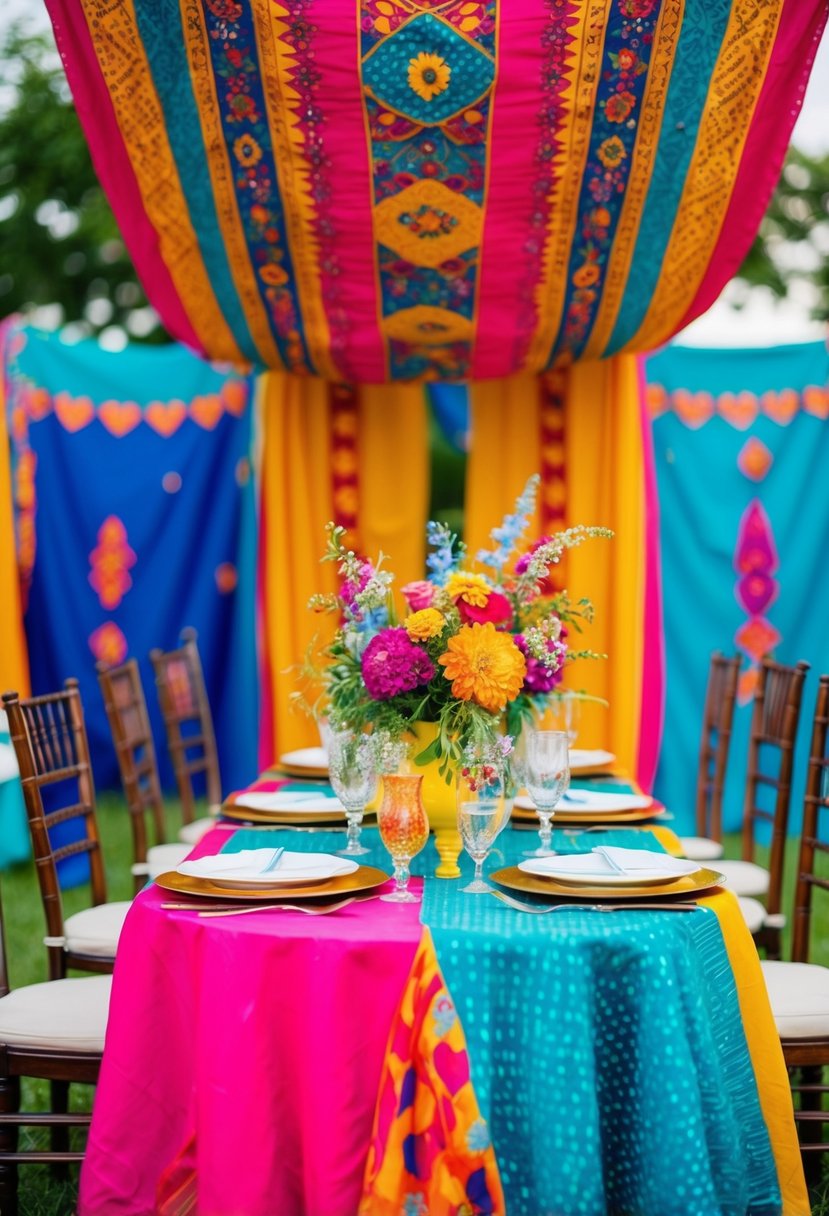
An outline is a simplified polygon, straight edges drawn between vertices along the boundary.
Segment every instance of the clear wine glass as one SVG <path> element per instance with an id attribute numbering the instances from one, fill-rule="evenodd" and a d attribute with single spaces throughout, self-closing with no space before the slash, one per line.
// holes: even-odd
<path id="1" fill-rule="evenodd" d="M 540 847 L 527 855 L 532 856 L 552 856 L 556 852 L 551 848 L 552 830 L 552 819 L 556 805 L 569 786 L 569 741 L 567 733 L 563 731 L 529 730 L 526 735 L 525 769 L 524 773 L 526 788 L 536 808 L 540 823 Z"/>
<path id="2" fill-rule="evenodd" d="M 558 731 L 562 731 L 568 735 L 569 744 L 572 748 L 578 737 L 581 714 L 581 699 L 572 692 L 559 692 L 550 702 L 548 709 L 548 719 L 551 729 Z"/>
<path id="3" fill-rule="evenodd" d="M 376 794 L 378 778 L 375 756 L 375 748 L 371 737 L 360 732 L 347 730 L 331 730 L 328 744 L 330 784 L 345 809 L 348 826 L 346 847 L 337 853 L 352 857 L 366 855 L 369 851 L 360 842 L 361 826 L 366 807 Z"/>
<path id="4" fill-rule="evenodd" d="M 486 893 L 492 889 L 483 880 L 483 865 L 495 840 L 508 821 L 512 806 L 512 798 L 508 796 L 508 776 L 506 758 L 490 747 L 482 754 L 467 753 L 466 762 L 459 772 L 456 787 L 456 798 L 458 817 L 458 828 L 465 848 L 475 864 L 474 878 L 462 890 L 467 893 Z"/>

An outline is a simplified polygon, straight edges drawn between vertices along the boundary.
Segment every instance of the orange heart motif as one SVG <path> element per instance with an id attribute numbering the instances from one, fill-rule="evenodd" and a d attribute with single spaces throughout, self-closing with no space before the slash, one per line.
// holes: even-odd
<path id="1" fill-rule="evenodd" d="M 40 387 L 32 387 L 26 396 L 25 400 L 29 415 L 32 421 L 39 421 L 48 415 L 52 408 L 52 399 L 47 389 Z M 65 392 L 62 396 L 69 397 Z"/>
<path id="2" fill-rule="evenodd" d="M 101 405 L 98 410 L 98 418 L 110 433 L 117 438 L 123 437 L 137 427 L 142 418 L 142 411 L 136 402 L 120 402 L 113 400 L 108 400 Z"/>
<path id="3" fill-rule="evenodd" d="M 762 402 L 765 413 L 775 422 L 782 426 L 788 425 L 796 415 L 800 406 L 800 396 L 794 389 L 784 389 L 778 392 L 769 391 L 763 395 Z"/>
<path id="4" fill-rule="evenodd" d="M 194 421 L 205 429 L 211 430 L 216 427 L 224 411 L 224 407 L 218 393 L 193 397 L 190 407 L 191 416 Z"/>
<path id="5" fill-rule="evenodd" d="M 161 437 L 169 437 L 178 430 L 187 417 L 187 407 L 183 401 L 175 399 L 165 403 L 158 401 L 151 401 L 144 413 L 144 419 Z"/>
<path id="6" fill-rule="evenodd" d="M 693 393 L 683 389 L 677 389 L 672 393 L 673 408 L 682 423 L 692 429 L 697 429 L 704 425 L 712 416 L 714 409 L 714 402 L 710 393 L 702 392 Z"/>
<path id="7" fill-rule="evenodd" d="M 825 421 L 829 416 L 829 389 L 816 385 L 809 385 L 803 389 L 803 408 L 810 414 Z"/>
<path id="8" fill-rule="evenodd" d="M 95 416 L 95 409 L 90 397 L 74 397 L 69 393 L 64 391 L 56 394 L 54 398 L 54 407 L 55 413 L 61 425 L 71 433 L 77 432 L 89 424 Z"/>
<path id="9" fill-rule="evenodd" d="M 757 416 L 759 405 L 757 398 L 752 392 L 742 391 L 736 394 L 728 392 L 721 394 L 718 399 L 718 409 L 720 414 L 730 425 L 739 430 L 746 430 L 752 425 Z"/>
<path id="10" fill-rule="evenodd" d="M 221 390 L 221 400 L 227 412 L 237 417 L 243 415 L 248 399 L 248 390 L 247 381 L 231 378 L 226 381 Z"/>

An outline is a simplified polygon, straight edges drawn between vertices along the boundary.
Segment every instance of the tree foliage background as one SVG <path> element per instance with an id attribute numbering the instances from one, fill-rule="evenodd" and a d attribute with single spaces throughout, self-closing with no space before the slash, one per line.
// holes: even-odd
<path id="1" fill-rule="evenodd" d="M 47 315 L 53 324 L 69 324 L 76 336 L 107 334 L 138 341 L 167 341 L 166 337 L 144 295 L 103 192 L 98 183 L 51 35 L 27 32 L 19 25 L 10 27 L 0 48 L 0 315 L 51 306 Z M 806 298 L 814 320 L 829 320 L 829 155 L 816 158 L 792 148 L 759 235 L 737 276 L 748 286 L 764 286 L 781 299 L 796 287 L 800 298 Z"/>

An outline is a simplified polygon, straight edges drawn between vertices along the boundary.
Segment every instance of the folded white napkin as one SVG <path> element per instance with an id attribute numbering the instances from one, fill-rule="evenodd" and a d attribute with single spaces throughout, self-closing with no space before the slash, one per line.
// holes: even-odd
<path id="1" fill-rule="evenodd" d="M 352 872 L 357 869 L 356 863 L 346 858 L 324 853 L 305 853 L 284 851 L 275 870 L 267 869 L 274 856 L 274 848 L 261 848 L 219 854 L 183 862 L 177 868 L 177 872 L 188 877 L 226 879 L 255 880 L 261 877 L 264 881 L 287 882 L 318 878 L 322 879 Z"/>
<path id="2" fill-rule="evenodd" d="M 664 874 L 674 876 L 688 875 L 697 872 L 700 868 L 696 863 L 668 855 L 647 850 L 630 849 L 616 846 L 598 846 L 589 853 L 560 855 L 534 863 L 537 867 L 553 870 L 566 870 L 571 873 L 604 876 L 627 874 Z"/>
<path id="3" fill-rule="evenodd" d="M 252 791 L 241 794 L 235 801 L 234 805 L 263 811 L 296 810 L 313 813 L 336 813 L 345 811 L 342 803 L 333 795 L 326 795 L 314 792 L 277 790 L 279 791 Z"/>

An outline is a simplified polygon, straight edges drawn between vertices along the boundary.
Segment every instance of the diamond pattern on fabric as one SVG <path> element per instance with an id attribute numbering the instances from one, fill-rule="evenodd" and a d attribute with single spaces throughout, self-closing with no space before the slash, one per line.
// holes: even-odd
<path id="1" fill-rule="evenodd" d="M 423 13 L 416 16 L 379 44 L 363 61 L 363 81 L 378 102 L 422 125 L 439 125 L 479 100 L 489 91 L 494 79 L 495 64 L 487 54 L 454 30 L 451 25 L 429 13 Z"/>

